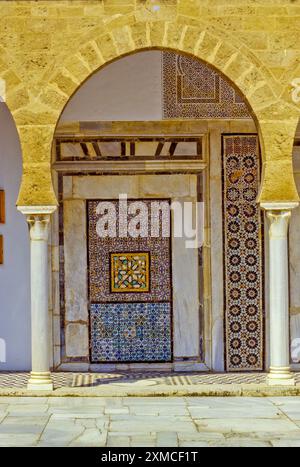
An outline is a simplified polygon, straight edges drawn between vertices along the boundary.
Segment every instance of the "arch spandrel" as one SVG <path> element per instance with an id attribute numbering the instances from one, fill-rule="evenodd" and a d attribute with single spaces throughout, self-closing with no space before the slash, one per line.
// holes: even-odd
<path id="1" fill-rule="evenodd" d="M 277 143 L 270 143 L 274 134 L 274 127 L 278 128 L 285 117 L 279 112 L 271 113 L 279 99 L 275 92 L 277 88 L 270 78 L 270 74 L 265 72 L 265 68 L 251 52 L 246 53 L 245 47 L 237 47 L 237 37 L 232 44 L 225 33 L 223 36 L 215 30 L 213 34 L 203 27 L 195 27 L 195 19 L 191 27 L 191 20 L 180 17 L 180 22 L 159 21 L 151 23 L 136 20 L 133 16 L 115 18 L 104 28 L 95 28 L 95 36 L 90 30 L 87 41 L 83 40 L 80 48 L 75 54 L 59 56 L 61 64 L 57 62 L 49 79 L 37 97 L 27 105 L 12 110 L 19 128 L 25 126 L 38 126 L 44 142 L 44 152 L 43 156 L 26 141 L 22 141 L 22 149 L 27 160 L 18 204 L 38 204 L 42 199 L 44 204 L 56 204 L 51 179 L 51 148 L 55 127 L 65 106 L 71 97 L 90 76 L 113 61 L 126 55 L 149 49 L 173 50 L 178 53 L 187 54 L 212 66 L 233 84 L 243 95 L 250 107 L 260 133 L 265 176 L 261 192 L 262 199 L 270 201 L 281 193 L 280 198 L 286 195 L 295 200 L 298 196 L 294 183 L 291 167 L 291 143 L 283 144 L 288 140 L 291 132 L 290 128 L 281 127 L 281 148 L 276 157 L 273 150 Z M 277 175 L 276 194 L 271 188 L 270 181 L 279 168 L 282 175 L 282 165 L 285 166 L 285 182 L 280 185 L 281 176 Z M 264 120 L 271 120 L 271 125 L 263 124 L 261 129 L 261 114 Z M 269 188 L 264 190 L 264 181 L 268 180 Z M 273 167 L 271 161 L 278 157 L 278 161 Z M 36 173 L 36 180 L 31 180 L 32 173 Z M 34 191 L 29 189 L 33 181 L 35 187 Z M 35 167 L 35 171 L 27 170 L 30 166 Z M 38 183 L 38 179 L 43 180 L 43 187 Z M 287 192 L 286 186 L 291 187 Z M 295 108 L 294 113 L 299 111 Z"/>

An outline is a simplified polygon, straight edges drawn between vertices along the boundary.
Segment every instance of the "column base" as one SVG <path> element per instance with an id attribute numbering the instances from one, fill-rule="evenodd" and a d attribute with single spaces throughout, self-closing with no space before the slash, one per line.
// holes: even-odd
<path id="1" fill-rule="evenodd" d="M 51 373 L 49 372 L 31 372 L 30 377 L 27 384 L 27 389 L 30 390 L 39 390 L 44 391 L 42 390 L 52 391 L 53 389 L 53 383 L 51 377 Z"/>
<path id="2" fill-rule="evenodd" d="M 289 386 L 293 386 L 296 384 L 295 379 L 293 374 L 290 370 L 290 367 L 270 367 L 270 371 L 267 377 L 267 382 L 269 385 L 276 386 L 280 385 Z"/>

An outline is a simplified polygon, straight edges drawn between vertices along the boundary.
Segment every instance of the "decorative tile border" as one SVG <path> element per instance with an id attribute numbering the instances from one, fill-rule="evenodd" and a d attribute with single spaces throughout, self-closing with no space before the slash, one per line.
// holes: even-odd
<path id="1" fill-rule="evenodd" d="M 236 91 L 220 74 L 209 66 L 193 58 L 183 55 L 179 55 L 173 52 L 162 52 L 162 59 L 163 110 L 163 119 L 170 119 L 174 118 L 183 119 L 240 119 L 251 118 L 251 116 L 241 94 Z"/>
<path id="2" fill-rule="evenodd" d="M 223 216 L 224 228 L 225 318 L 226 366 L 228 371 L 263 370 L 264 366 L 264 320 L 263 297 L 263 264 L 262 225 L 260 209 L 256 201 L 260 183 L 260 157 L 258 147 L 258 139 L 256 135 L 238 135 L 234 136 L 223 136 Z"/>

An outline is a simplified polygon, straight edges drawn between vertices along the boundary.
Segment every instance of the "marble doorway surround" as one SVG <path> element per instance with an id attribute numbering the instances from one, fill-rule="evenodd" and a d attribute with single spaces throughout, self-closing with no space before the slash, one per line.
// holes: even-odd
<path id="1" fill-rule="evenodd" d="M 149 198 L 170 199 L 182 203 L 189 201 L 196 203 L 197 199 L 197 175 L 112 175 L 67 176 L 63 177 L 63 211 L 64 233 L 64 274 L 65 296 L 65 311 L 63 332 L 64 338 L 63 354 L 64 366 L 75 362 L 84 364 L 90 362 L 89 351 L 90 347 L 89 334 L 89 297 L 87 279 L 88 264 L 86 243 L 87 237 L 87 200 L 93 200 L 118 199 L 119 193 L 126 193 L 129 199 Z M 174 364 L 185 367 L 189 365 L 196 369 L 204 365 L 201 359 L 201 337 L 199 309 L 199 262 L 198 249 L 185 249 L 185 237 L 172 238 L 172 276 L 173 298 L 173 354 Z M 170 364 L 153 363 L 157 368 L 162 367 L 170 368 Z M 144 364 L 132 363 L 132 367 Z"/>

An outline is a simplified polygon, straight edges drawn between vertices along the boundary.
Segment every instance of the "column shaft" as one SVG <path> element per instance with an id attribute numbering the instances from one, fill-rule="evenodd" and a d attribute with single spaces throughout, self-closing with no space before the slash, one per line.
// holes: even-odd
<path id="1" fill-rule="evenodd" d="M 289 295 L 288 252 L 288 225 L 291 214 L 291 210 L 273 211 L 275 210 L 267 211 L 267 216 L 270 222 L 269 231 L 269 254 L 270 296 L 270 371 L 268 377 L 269 384 L 294 384 L 293 376 L 290 370 L 289 327 Z"/>
<path id="2" fill-rule="evenodd" d="M 50 219 L 50 215 L 56 208 L 55 206 L 41 207 L 19 207 L 18 209 L 26 216 L 30 231 L 31 265 L 31 337 L 32 359 L 32 369 L 28 383 L 28 389 L 33 390 L 53 390 L 53 385 L 50 370 L 50 344 L 48 299 L 49 295 L 48 264 L 48 242 Z"/>
<path id="3" fill-rule="evenodd" d="M 49 369 L 49 350 L 49 326 L 48 303 L 48 241 L 49 215 L 42 218 L 34 218 L 29 220 L 31 245 L 31 312 L 32 352 L 32 372 L 29 385 L 47 384 L 52 385 Z"/>

